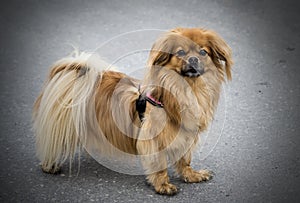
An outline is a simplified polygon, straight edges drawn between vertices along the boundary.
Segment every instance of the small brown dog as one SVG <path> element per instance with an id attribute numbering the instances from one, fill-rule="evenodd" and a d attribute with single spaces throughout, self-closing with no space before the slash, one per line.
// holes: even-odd
<path id="1" fill-rule="evenodd" d="M 185 182 L 192 183 L 209 180 L 211 176 L 210 172 L 206 170 L 195 171 L 191 167 L 191 154 L 198 140 L 199 133 L 205 130 L 211 121 L 218 102 L 222 83 L 227 79 L 231 80 L 231 69 L 232 63 L 231 50 L 221 37 L 212 31 L 195 28 L 177 28 L 162 35 L 154 44 L 150 53 L 148 64 L 149 70 L 144 80 L 139 81 L 119 72 L 107 70 L 108 65 L 102 62 L 98 63 L 90 63 L 89 59 L 91 55 L 82 53 L 74 57 L 65 58 L 57 62 L 52 68 L 47 83 L 35 103 L 33 113 L 34 129 L 36 137 L 37 154 L 41 162 L 43 171 L 55 174 L 67 159 L 73 160 L 79 146 L 92 151 L 98 150 L 109 156 L 114 154 L 114 150 L 108 149 L 107 145 L 113 146 L 117 151 L 140 156 L 148 180 L 154 187 L 155 191 L 161 194 L 174 195 L 177 191 L 177 187 L 170 183 L 167 172 L 168 162 L 174 165 L 176 171 Z"/>

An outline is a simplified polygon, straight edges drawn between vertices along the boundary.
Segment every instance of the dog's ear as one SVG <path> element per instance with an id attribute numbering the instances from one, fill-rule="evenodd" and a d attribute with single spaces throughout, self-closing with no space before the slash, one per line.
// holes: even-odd
<path id="1" fill-rule="evenodd" d="M 152 58 L 152 62 L 151 65 L 159 66 L 163 66 L 167 64 L 170 60 L 171 56 L 169 55 L 171 54 L 165 51 L 153 50 L 151 51 L 153 55 L 151 58 Z"/>
<path id="2" fill-rule="evenodd" d="M 224 64 L 225 62 L 225 67 L 226 75 L 228 80 L 231 80 L 231 66 L 233 65 L 232 54 L 231 48 L 227 45 L 227 44 L 219 35 L 212 31 L 207 31 L 205 32 L 208 42 L 208 44 L 211 49 L 211 56 L 214 63 L 218 68 L 223 69 Z"/>
<path id="3" fill-rule="evenodd" d="M 148 66 L 150 67 L 155 66 L 159 66 L 161 67 L 167 64 L 170 60 L 172 55 L 172 51 L 173 43 L 170 43 L 169 41 L 168 34 L 165 34 L 165 35 L 159 38 L 153 45 L 151 49 L 148 62 Z"/>

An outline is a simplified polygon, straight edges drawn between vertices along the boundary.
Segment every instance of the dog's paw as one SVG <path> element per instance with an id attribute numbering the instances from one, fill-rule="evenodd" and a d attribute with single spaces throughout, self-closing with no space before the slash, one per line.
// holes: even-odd
<path id="1" fill-rule="evenodd" d="M 163 195 L 175 195 L 177 192 L 177 187 L 175 185 L 168 183 L 164 183 L 166 184 L 163 184 L 159 186 L 155 187 L 155 191 L 160 194 Z"/>
<path id="2" fill-rule="evenodd" d="M 195 171 L 191 169 L 191 170 L 186 171 L 183 175 L 183 180 L 188 183 L 196 183 L 204 181 L 207 181 L 211 179 L 213 174 L 211 171 L 205 170 Z"/>
<path id="3" fill-rule="evenodd" d="M 61 172 L 61 168 L 58 166 L 54 166 L 54 165 L 51 167 L 47 167 L 43 165 L 41 165 L 41 168 L 44 173 L 55 174 L 59 174 Z"/>

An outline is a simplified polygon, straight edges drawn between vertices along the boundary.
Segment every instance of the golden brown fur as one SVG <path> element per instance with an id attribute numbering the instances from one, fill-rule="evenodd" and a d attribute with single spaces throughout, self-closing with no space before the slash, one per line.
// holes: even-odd
<path id="1" fill-rule="evenodd" d="M 167 171 L 168 161 L 175 166 L 177 172 L 185 182 L 200 182 L 209 179 L 211 175 L 207 170 L 194 171 L 191 167 L 191 154 L 198 140 L 199 133 L 206 130 L 213 117 L 218 101 L 222 82 L 227 78 L 231 80 L 231 50 L 221 37 L 212 31 L 195 28 L 177 28 L 162 35 L 154 44 L 150 53 L 148 64 L 150 70 L 142 82 L 129 77 L 122 73 L 106 70 L 108 66 L 101 60 L 92 64 L 87 63 L 89 55 L 83 53 L 72 58 L 63 59 L 54 65 L 51 71 L 45 87 L 35 103 L 33 112 L 34 128 L 36 136 L 38 156 L 42 163 L 42 169 L 46 172 L 55 173 L 68 158 L 73 159 L 78 147 L 98 150 L 109 157 L 117 152 L 101 143 L 108 142 L 116 149 L 122 152 L 140 156 L 148 180 L 158 193 L 171 195 L 177 192 L 176 187 L 169 182 Z M 147 103 L 144 118 L 140 120 L 135 104 L 141 93 L 150 92 L 152 97 L 164 104 L 162 109 Z M 197 58 L 197 64 L 190 65 L 191 58 Z M 184 55 L 179 55 L 179 50 L 185 50 Z M 200 50 L 203 55 L 198 55 Z M 138 89 L 141 84 L 142 90 Z"/>

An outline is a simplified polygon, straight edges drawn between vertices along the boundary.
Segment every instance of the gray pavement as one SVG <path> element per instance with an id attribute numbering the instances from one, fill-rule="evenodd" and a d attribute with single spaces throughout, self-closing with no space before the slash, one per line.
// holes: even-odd
<path id="1" fill-rule="evenodd" d="M 300 198 L 300 116 L 299 112 L 300 88 L 300 64 L 299 60 L 300 40 L 300 25 L 299 6 L 297 1 L 251 1 L 247 0 L 235 1 L 228 0 L 224 1 L 207 0 L 199 1 L 72 1 L 14 1 L 0 2 L 0 85 L 1 93 L 0 144 L 0 202 L 7 202 L 299 202 Z M 146 184 L 144 176 L 133 176 L 115 172 L 102 166 L 87 156 L 82 157 L 79 175 L 76 176 L 76 165 L 71 178 L 69 176 L 67 163 L 64 167 L 61 175 L 49 175 L 41 172 L 35 154 L 33 134 L 31 130 L 31 111 L 34 100 L 41 89 L 49 67 L 54 61 L 69 54 L 72 49 L 69 44 L 74 44 L 82 50 L 91 51 L 97 49 L 99 45 L 114 37 L 127 32 L 144 29 L 170 29 L 178 26 L 189 27 L 203 27 L 215 30 L 232 46 L 234 58 L 233 81 L 224 86 L 225 92 L 222 96 L 226 111 L 217 116 L 214 125 L 221 126 L 217 121 L 223 119 L 224 126 L 222 133 L 218 133 L 218 127 L 208 135 L 216 139 L 206 143 L 206 150 L 211 152 L 206 154 L 196 153 L 193 162 L 194 168 L 207 168 L 215 172 L 215 177 L 207 183 L 193 184 L 182 183 L 176 176 L 171 175 L 172 181 L 180 188 L 180 192 L 174 197 L 159 196 Z M 135 46 L 135 43 L 152 42 L 151 31 L 148 36 L 130 40 L 122 40 L 98 51 L 113 55 L 127 47 Z M 120 62 L 121 70 L 130 73 L 135 61 L 134 57 Z M 144 56 L 135 55 L 137 60 L 144 61 Z"/>

